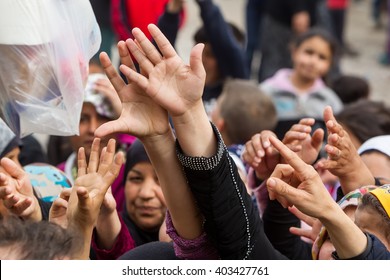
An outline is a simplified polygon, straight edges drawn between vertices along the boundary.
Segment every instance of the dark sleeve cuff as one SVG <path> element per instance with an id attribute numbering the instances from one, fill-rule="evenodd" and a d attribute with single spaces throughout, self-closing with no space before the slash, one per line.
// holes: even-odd
<path id="1" fill-rule="evenodd" d="M 215 168 L 220 162 L 226 148 L 226 147 L 218 130 L 215 125 L 211 123 L 212 127 L 217 138 L 217 153 L 213 156 L 208 158 L 206 157 L 192 157 L 185 155 L 180 146 L 179 142 L 176 139 L 176 150 L 178 158 L 180 162 L 183 166 L 192 170 L 203 171 L 211 170 Z"/>
<path id="2" fill-rule="evenodd" d="M 366 260 L 369 255 L 371 251 L 373 244 L 372 245 L 372 240 L 368 234 L 366 233 L 367 242 L 367 246 L 365 250 L 360 254 L 356 256 L 351 258 L 343 259 L 342 260 Z M 335 250 L 332 254 L 332 257 L 336 260 L 341 260 L 336 251 Z"/>

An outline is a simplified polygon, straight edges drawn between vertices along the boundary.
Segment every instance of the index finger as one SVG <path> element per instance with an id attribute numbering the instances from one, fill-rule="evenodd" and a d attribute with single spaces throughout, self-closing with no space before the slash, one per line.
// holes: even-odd
<path id="1" fill-rule="evenodd" d="M 303 160 L 299 158 L 300 157 L 281 142 L 281 141 L 276 138 L 272 136 L 269 139 L 271 143 L 280 153 L 289 165 L 290 165 L 297 171 L 299 175 L 303 175 L 306 169 L 307 165 Z"/>
<path id="2" fill-rule="evenodd" d="M 122 78 L 118 73 L 115 67 L 113 66 L 111 61 L 107 53 L 103 52 L 99 54 L 99 56 L 101 64 L 103 68 L 105 73 L 114 87 L 117 93 L 119 93 L 124 86 L 126 85 Z"/>

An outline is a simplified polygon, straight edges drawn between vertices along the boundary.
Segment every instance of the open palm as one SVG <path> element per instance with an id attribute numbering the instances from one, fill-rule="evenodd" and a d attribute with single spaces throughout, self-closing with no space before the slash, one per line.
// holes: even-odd
<path id="1" fill-rule="evenodd" d="M 144 91 L 135 83 L 130 81 L 126 84 L 116 70 L 106 53 L 102 53 L 100 56 L 101 63 L 107 75 L 117 92 L 122 104 L 122 109 L 120 117 L 116 120 L 104 124 L 97 129 L 95 134 L 98 138 L 115 132 L 128 133 L 140 138 L 156 134 L 162 134 L 169 130 L 168 115 L 166 111 L 152 101 L 150 97 L 146 95 Z M 125 42 L 122 41 L 118 43 L 119 53 L 121 57 L 122 67 L 125 65 L 130 68 L 135 69 Z"/>
<path id="2" fill-rule="evenodd" d="M 156 42 L 163 56 L 141 31 L 137 27 L 132 31 L 136 41 L 128 39 L 126 43 L 131 52 L 138 62 L 142 70 L 144 75 L 138 73 L 129 67 L 120 68 L 131 81 L 135 83 L 141 88 L 157 103 L 167 110 L 173 117 L 182 115 L 200 102 L 203 91 L 205 78 L 205 71 L 202 62 L 202 58 L 203 44 L 196 45 L 192 50 L 190 57 L 190 65 L 186 65 L 178 55 L 167 39 L 157 27 L 151 24 L 148 28 L 152 36 Z"/>

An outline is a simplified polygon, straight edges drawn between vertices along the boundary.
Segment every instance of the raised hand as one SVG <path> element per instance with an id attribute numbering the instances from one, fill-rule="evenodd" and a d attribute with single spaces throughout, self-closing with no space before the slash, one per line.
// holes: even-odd
<path id="1" fill-rule="evenodd" d="M 104 124 L 95 131 L 95 136 L 100 137 L 116 132 L 128 133 L 140 138 L 147 136 L 160 135 L 169 131 L 168 115 L 166 111 L 152 101 L 138 85 L 129 79 L 127 85 L 112 64 L 106 53 L 100 53 L 100 60 L 106 74 L 117 92 L 122 103 L 122 110 L 119 119 Z M 122 65 L 135 72 L 135 68 L 128 49 L 124 41 L 118 42 L 118 49 Z"/>
<path id="2" fill-rule="evenodd" d="M 297 155 L 276 138 L 270 137 L 271 144 L 281 153 L 288 165 L 278 165 L 274 172 L 268 180 L 267 185 L 271 199 L 277 199 L 285 206 L 295 206 L 301 211 L 307 215 L 320 219 L 327 229 L 333 244 L 340 258 L 349 258 L 354 257 L 362 253 L 367 246 L 367 237 L 343 211 L 339 206 L 332 198 L 322 183 L 321 179 L 313 167 L 304 163 Z M 297 179 L 299 183 L 294 187 L 290 184 Z"/>
<path id="3" fill-rule="evenodd" d="M 91 154 L 87 165 L 84 148 L 80 148 L 78 155 L 78 175 L 73 187 L 71 195 L 69 199 L 67 215 L 69 223 L 77 227 L 94 227 L 96 223 L 106 192 L 118 175 L 123 161 L 123 154 L 119 153 L 115 157 L 115 140 L 111 139 L 108 143 L 107 148 L 103 149 L 99 161 L 99 153 L 100 139 L 96 138 L 92 143 Z"/>
<path id="4" fill-rule="evenodd" d="M 69 197 L 70 197 L 72 189 L 70 188 L 64 188 L 61 192 L 59 196 L 53 203 L 50 209 L 49 214 L 49 221 L 57 224 L 64 228 L 67 228 L 68 226 L 67 212 L 68 206 Z"/>
<path id="5" fill-rule="evenodd" d="M 158 51 L 141 30 L 137 28 L 133 29 L 133 33 L 135 40 L 127 39 L 126 43 L 134 57 L 138 62 L 143 72 L 143 76 L 124 64 L 119 68 L 130 81 L 136 84 L 150 96 L 153 100 L 164 108 L 174 117 L 183 115 L 196 106 L 203 106 L 201 99 L 205 81 L 205 71 L 202 62 L 202 52 L 205 45 L 199 44 L 193 47 L 190 56 L 190 64 L 188 65 L 179 57 L 173 47 L 157 26 L 150 24 L 147 28 L 160 49 Z"/>
<path id="6" fill-rule="evenodd" d="M 38 221 L 42 220 L 42 216 L 40 207 L 38 201 L 33 192 L 33 188 L 28 175 L 23 169 L 23 168 L 8 158 L 2 158 L 0 163 L 6 173 L 0 173 L 0 197 L 3 201 L 4 206 L 12 213 L 26 220 L 31 220 Z"/>
<path id="7" fill-rule="evenodd" d="M 301 159 L 308 164 L 312 164 L 317 158 L 321 148 L 323 141 L 324 135 L 324 131 L 320 128 L 314 131 L 313 135 L 310 135 L 313 126 L 316 121 L 312 118 L 304 118 L 300 120 L 298 124 L 293 125 L 290 129 L 285 135 L 282 142 L 292 150 L 296 152 Z"/>
<path id="8" fill-rule="evenodd" d="M 280 152 L 287 164 L 279 164 L 271 175 L 270 179 L 267 180 L 267 186 L 269 193 L 271 199 L 276 199 L 285 207 L 294 205 L 301 211 L 308 215 L 315 217 L 321 217 L 327 209 L 327 207 L 333 207 L 333 200 L 324 186 L 317 172 L 312 166 L 305 163 L 300 159 L 298 155 L 292 151 L 280 141 L 276 138 L 272 137 L 270 139 L 271 144 Z M 325 202 L 319 204 L 319 201 Z"/>
<path id="9" fill-rule="evenodd" d="M 245 145 L 245 149 L 242 155 L 242 159 L 254 169 L 257 179 L 264 180 L 270 176 L 274 169 L 277 164 L 280 163 L 280 155 L 278 151 L 273 148 L 268 139 L 272 136 L 276 137 L 275 133 L 271 131 L 266 130 L 254 135 Z"/>
<path id="10" fill-rule="evenodd" d="M 341 186 L 345 194 L 364 185 L 375 184 L 375 181 L 373 176 L 358 154 L 356 149 L 351 140 L 348 134 L 340 124 L 336 120 L 333 114 L 331 107 L 326 107 L 324 111 L 324 118 L 328 131 L 328 143 L 325 147 L 325 149 L 328 154 L 328 158 L 318 163 L 318 168 L 327 169 L 335 176 L 339 177 Z"/>

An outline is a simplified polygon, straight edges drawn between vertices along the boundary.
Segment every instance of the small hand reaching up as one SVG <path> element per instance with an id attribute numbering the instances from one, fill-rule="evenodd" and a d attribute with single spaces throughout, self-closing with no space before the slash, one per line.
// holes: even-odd
<path id="1" fill-rule="evenodd" d="M 328 169 L 331 173 L 339 178 L 342 189 L 345 194 L 362 186 L 367 185 L 375 185 L 375 180 L 373 176 L 358 154 L 356 149 L 351 140 L 350 137 L 343 127 L 337 122 L 330 107 L 324 109 L 324 118 L 328 131 L 328 143 L 325 147 L 325 149 L 328 154 L 328 158 L 325 160 L 318 163 L 318 167 L 324 169 Z"/>
<path id="2" fill-rule="evenodd" d="M 118 175 L 123 161 L 123 153 L 118 153 L 115 157 L 115 140 L 111 139 L 108 143 L 107 147 L 102 149 L 101 156 L 99 153 L 100 139 L 95 138 L 92 144 L 91 152 L 88 165 L 85 154 L 84 149 L 80 148 L 78 155 L 78 176 L 73 187 L 68 203 L 67 215 L 69 227 L 81 233 L 84 238 L 84 248 L 80 254 L 80 258 L 88 258 L 92 235 L 92 231 L 97 222 L 98 217 L 103 200 L 108 189 Z"/>

